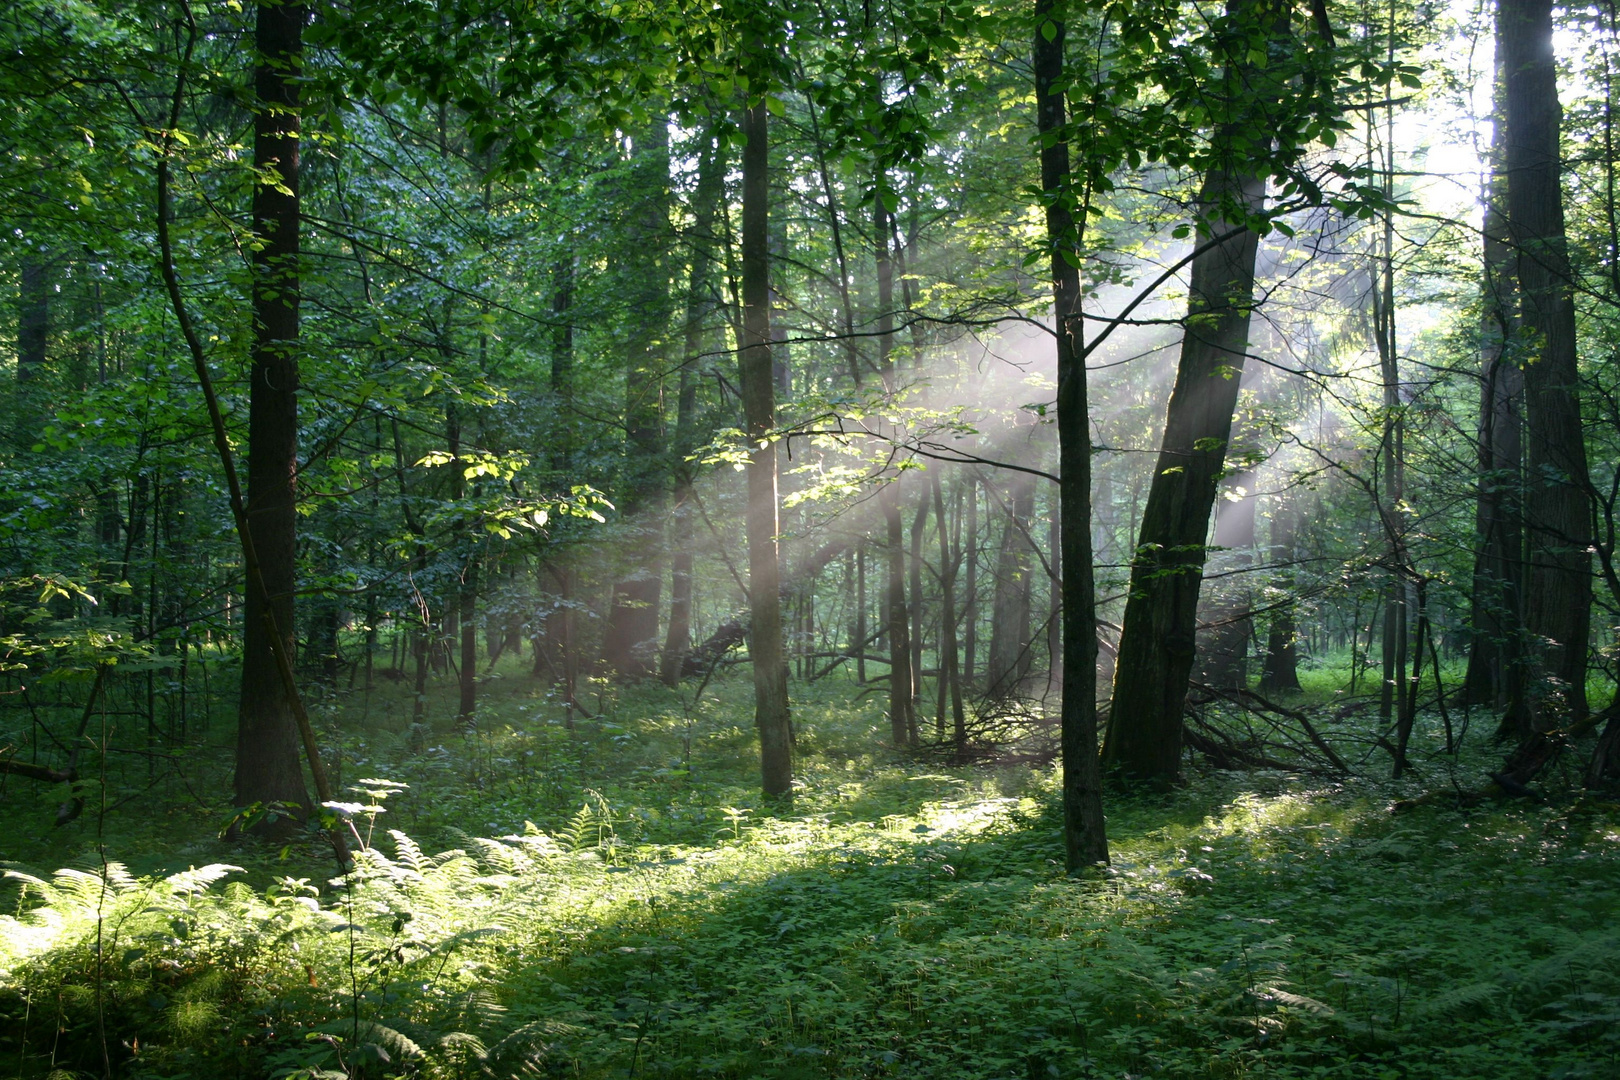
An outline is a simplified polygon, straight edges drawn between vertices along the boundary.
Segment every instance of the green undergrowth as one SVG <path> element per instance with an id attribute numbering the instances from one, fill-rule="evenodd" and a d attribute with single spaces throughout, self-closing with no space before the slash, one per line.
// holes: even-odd
<path id="1" fill-rule="evenodd" d="M 213 856 L 205 867 L 132 875 L 119 865 L 118 837 L 63 870 L 12 868 L 0 923 L 0 1066 L 22 1078 L 59 1074 L 136 1077 L 1009 1077 L 1616 1077 L 1620 1059 L 1620 808 L 1571 795 L 1540 803 L 1388 810 L 1404 789 L 1360 779 L 1339 786 L 1294 775 L 1205 773 L 1174 793 L 1109 796 L 1113 867 L 1072 879 L 1064 874 L 1052 772 L 948 770 L 890 760 L 876 750 L 875 714 L 828 687 L 799 695 L 800 786 L 791 812 L 760 803 L 742 679 L 695 707 L 674 695 L 626 698 L 570 731 L 516 689 L 474 737 L 441 732 L 413 754 L 385 727 L 347 732 L 345 815 L 358 851 L 354 871 L 338 879 L 315 845 L 228 847 L 204 834 L 175 836 L 169 854 Z"/>

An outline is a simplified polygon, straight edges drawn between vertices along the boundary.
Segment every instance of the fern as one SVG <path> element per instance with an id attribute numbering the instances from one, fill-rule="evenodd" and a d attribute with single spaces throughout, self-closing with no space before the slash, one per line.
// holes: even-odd
<path id="1" fill-rule="evenodd" d="M 1476 982 L 1447 990 L 1421 1003 L 1415 1010 L 1415 1014 L 1419 1019 L 1450 1020 L 1488 1012 L 1503 992 L 1501 985 L 1494 982 Z"/>

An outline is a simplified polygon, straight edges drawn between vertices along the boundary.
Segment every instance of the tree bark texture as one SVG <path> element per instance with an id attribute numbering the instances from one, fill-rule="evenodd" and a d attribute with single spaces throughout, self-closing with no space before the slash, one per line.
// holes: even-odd
<path id="1" fill-rule="evenodd" d="M 299 213 L 299 75 L 306 7 L 300 4 L 259 4 L 256 14 L 254 165 L 262 180 L 254 185 L 251 212 L 258 249 L 252 254 L 252 315 L 246 516 L 268 600 L 251 587 L 245 592 L 242 678 L 234 790 L 237 805 L 282 802 L 309 804 L 299 759 L 299 734 L 290 701 L 270 643 L 269 613 L 281 633 L 285 656 L 292 657 L 295 648 L 296 504 L 300 222 Z"/>
<path id="2" fill-rule="evenodd" d="M 743 332 L 739 378 L 749 450 L 747 473 L 748 502 L 746 520 L 750 573 L 750 614 L 749 643 L 755 691 L 755 717 L 761 744 L 762 787 L 767 796 L 790 797 L 792 776 L 790 722 L 781 612 L 776 447 L 770 437 L 774 428 L 774 385 L 771 356 L 768 236 L 768 110 L 763 100 L 744 109 L 741 127 L 746 141 L 742 156 L 743 207 L 741 229 Z"/>
<path id="3" fill-rule="evenodd" d="M 1524 517 L 1527 527 L 1528 563 L 1525 620 L 1529 650 L 1524 691 L 1513 712 L 1520 737 L 1561 725 L 1563 716 L 1578 718 L 1587 712 L 1585 681 L 1592 595 L 1589 483 L 1578 388 L 1575 314 L 1562 200 L 1560 145 L 1562 112 L 1557 89 L 1551 0 L 1499 0 L 1498 18 L 1503 22 L 1508 230 L 1516 251 L 1521 303 L 1521 348 L 1526 418 L 1526 485 Z"/>

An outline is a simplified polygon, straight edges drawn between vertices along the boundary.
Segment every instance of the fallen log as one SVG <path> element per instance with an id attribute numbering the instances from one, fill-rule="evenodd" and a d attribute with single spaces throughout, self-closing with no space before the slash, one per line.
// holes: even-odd
<path id="1" fill-rule="evenodd" d="M 726 654 L 743 643 L 748 636 L 750 615 L 745 611 L 724 622 L 705 641 L 691 649 L 682 661 L 680 672 L 682 677 L 698 677 L 708 671 Z M 780 593 L 784 604 L 796 597 L 800 589 L 813 582 L 823 569 L 850 548 L 850 539 L 833 540 L 817 549 L 781 588 Z"/>

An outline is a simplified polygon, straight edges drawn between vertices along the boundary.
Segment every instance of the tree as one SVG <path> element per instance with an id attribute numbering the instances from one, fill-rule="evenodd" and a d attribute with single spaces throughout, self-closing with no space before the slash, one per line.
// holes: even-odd
<path id="1" fill-rule="evenodd" d="M 1519 699 L 1510 705 L 1511 727 L 1522 739 L 1557 726 L 1566 718 L 1578 720 L 1586 714 L 1586 664 L 1590 633 L 1591 581 L 1589 480 L 1581 417 L 1574 300 L 1564 219 L 1560 141 L 1563 111 L 1558 97 L 1551 0 L 1499 0 L 1497 18 L 1503 22 L 1507 193 L 1507 229 L 1516 250 L 1516 271 L 1520 292 L 1520 331 L 1525 409 L 1526 490 L 1524 499 L 1528 554 L 1525 626 L 1529 649 L 1527 678 Z"/>
<path id="2" fill-rule="evenodd" d="M 294 612 L 297 566 L 297 484 L 300 212 L 300 75 L 303 62 L 302 34 L 309 8 L 298 3 L 260 3 L 256 8 L 254 91 L 254 151 L 252 287 L 252 331 L 247 469 L 247 520 L 258 557 L 266 596 L 247 588 L 244 600 L 243 653 L 235 791 L 237 806 L 281 802 L 307 806 L 308 798 L 299 761 L 299 735 L 288 694 L 267 635 L 277 626 L 287 657 L 296 647 Z"/>
<path id="3" fill-rule="evenodd" d="M 743 337 L 739 354 L 739 373 L 749 457 L 747 472 L 747 527 L 750 613 L 749 642 L 755 693 L 755 720 L 761 743 L 762 787 L 767 796 L 783 798 L 791 796 L 792 766 L 786 658 L 784 653 L 781 615 L 775 412 L 770 323 L 768 136 L 770 107 L 763 96 L 744 107 L 740 128 L 745 142 L 742 154 L 742 265 Z"/>
<path id="4" fill-rule="evenodd" d="M 1057 17 L 1055 0 L 1037 0 L 1035 7 L 1034 73 L 1047 239 L 1051 249 L 1054 326 L 1057 354 L 1060 461 L 1063 687 L 1061 726 L 1066 866 L 1070 871 L 1109 861 L 1102 805 L 1096 729 L 1096 627 L 1091 541 L 1091 443 L 1086 381 L 1082 302 L 1076 253 L 1088 206 L 1077 206 L 1071 178 L 1063 86 L 1065 23 Z"/>
<path id="5" fill-rule="evenodd" d="M 1266 177 L 1255 168 L 1271 136 L 1252 121 L 1232 120 L 1216 134 L 1217 160 L 1206 176 L 1199 197 L 1199 237 L 1210 239 L 1192 263 L 1188 311 L 1175 386 L 1166 415 L 1164 433 L 1138 537 L 1117 658 L 1104 761 L 1128 774 L 1144 778 L 1170 779 L 1180 774 L 1182 710 L 1196 649 L 1195 624 L 1207 529 L 1228 447 L 1241 374 L 1247 357 L 1258 235 L 1248 220 L 1262 211 Z M 1229 68 L 1226 92 L 1259 76 L 1251 63 Z"/>

